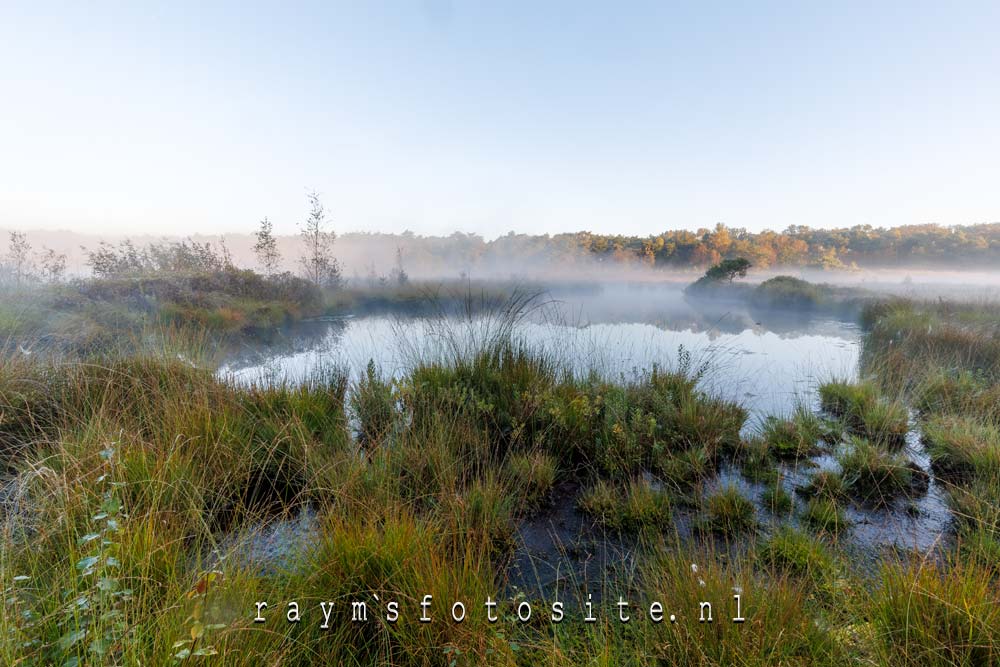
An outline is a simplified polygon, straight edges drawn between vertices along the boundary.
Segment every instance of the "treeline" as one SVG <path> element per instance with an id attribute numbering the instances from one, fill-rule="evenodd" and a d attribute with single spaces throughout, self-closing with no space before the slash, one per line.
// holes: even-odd
<path id="1" fill-rule="evenodd" d="M 695 231 L 673 230 L 650 236 L 603 235 L 584 232 L 549 235 L 507 234 L 489 242 L 477 235 L 457 233 L 447 237 L 422 237 L 407 233 L 400 235 L 370 234 L 347 234 L 341 237 L 344 244 L 354 247 L 381 246 L 401 247 L 412 260 L 420 263 L 449 262 L 471 267 L 514 259 L 524 263 L 563 262 L 571 263 L 588 259 L 604 263 L 678 269 L 709 267 L 727 258 L 745 257 L 757 270 L 781 265 L 827 269 L 905 265 L 948 266 L 995 266 L 1000 260 L 1000 223 L 987 224 L 947 227 L 933 224 L 885 228 L 863 225 L 839 229 L 815 229 L 804 226 L 792 226 L 781 232 L 752 232 L 719 224 L 715 228 Z"/>
<path id="2" fill-rule="evenodd" d="M 882 228 L 863 225 L 839 229 L 816 229 L 796 225 L 781 231 L 751 232 L 718 224 L 714 229 L 672 230 L 649 236 L 605 235 L 583 232 L 548 235 L 507 234 L 489 241 L 478 235 L 457 232 L 447 236 L 350 232 L 336 235 L 320 201 L 311 198 L 309 214 L 296 236 L 275 235 L 267 218 L 243 234 L 135 243 L 130 241 L 81 243 L 60 253 L 46 248 L 36 251 L 21 232 L 10 233 L 6 249 L 0 238 L 0 283 L 19 283 L 35 278 L 57 283 L 66 274 L 103 276 L 246 267 L 268 276 L 292 272 L 322 286 L 369 286 L 404 284 L 410 278 L 436 278 L 583 277 L 639 270 L 703 270 L 727 259 L 746 258 L 756 271 L 780 267 L 797 267 L 830 270 L 884 267 L 913 267 L 966 269 L 1000 267 L 1000 223 L 945 227 L 935 224 Z"/>

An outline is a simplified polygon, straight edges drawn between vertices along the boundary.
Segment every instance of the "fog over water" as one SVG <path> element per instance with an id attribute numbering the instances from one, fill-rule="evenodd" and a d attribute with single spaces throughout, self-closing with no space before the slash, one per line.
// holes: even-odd
<path id="1" fill-rule="evenodd" d="M 857 368 L 859 331 L 855 323 L 788 312 L 751 313 L 741 305 L 717 305 L 702 308 L 686 301 L 677 285 L 619 285 L 549 290 L 543 303 L 518 324 L 516 336 L 577 376 L 595 372 L 610 379 L 627 379 L 654 367 L 675 368 L 682 349 L 690 354 L 693 368 L 705 367 L 702 386 L 706 391 L 740 402 L 752 412 L 751 425 L 764 415 L 788 413 L 799 400 L 811 401 L 817 383 L 835 377 L 854 377 Z M 220 372 L 243 381 L 305 381 L 315 370 L 331 366 L 346 369 L 355 379 L 372 359 L 384 374 L 399 377 L 417 361 L 446 358 L 455 344 L 472 346 L 488 334 L 493 323 L 487 315 L 470 318 L 408 318 L 374 315 L 305 323 L 290 333 L 285 345 L 277 348 L 246 348 L 225 363 Z"/>

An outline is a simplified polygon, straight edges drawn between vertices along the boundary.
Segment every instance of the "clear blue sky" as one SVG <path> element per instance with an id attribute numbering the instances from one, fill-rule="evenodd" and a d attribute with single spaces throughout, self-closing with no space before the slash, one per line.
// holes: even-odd
<path id="1" fill-rule="evenodd" d="M 718 221 L 751 229 L 862 224 L 967 223 L 1000 220 L 1000 2 L 704 2 L 482 2 L 401 0 L 396 2 L 233 4 L 169 3 L 5 3 L 0 11 L 0 227 L 57 228 L 102 232 L 205 233 L 248 231 L 266 214 L 287 234 L 304 218 L 306 188 L 321 191 L 339 230 L 502 233 L 588 230 L 646 235 L 668 228 L 710 226 Z"/>

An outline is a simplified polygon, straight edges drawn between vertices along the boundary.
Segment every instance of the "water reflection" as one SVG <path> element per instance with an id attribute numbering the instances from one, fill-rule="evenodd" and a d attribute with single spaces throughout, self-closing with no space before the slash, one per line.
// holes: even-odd
<path id="1" fill-rule="evenodd" d="M 687 302 L 679 289 L 642 286 L 552 292 L 545 307 L 534 310 L 517 328 L 517 336 L 576 375 L 595 373 L 612 380 L 626 379 L 654 365 L 673 367 L 681 347 L 690 352 L 695 364 L 710 367 L 701 384 L 705 390 L 744 404 L 751 412 L 751 426 L 763 416 L 789 412 L 798 400 L 810 401 L 818 383 L 831 377 L 854 377 L 857 368 L 859 331 L 855 323 L 788 312 L 752 313 L 737 304 L 698 305 Z M 288 331 L 277 344 L 247 347 L 232 356 L 219 371 L 241 382 L 277 381 L 302 382 L 318 368 L 336 366 L 356 377 L 372 359 L 386 375 L 399 377 L 420 360 L 446 359 L 455 344 L 472 347 L 492 324 L 490 315 L 448 319 L 372 315 L 355 318 L 339 318 L 303 323 Z"/>

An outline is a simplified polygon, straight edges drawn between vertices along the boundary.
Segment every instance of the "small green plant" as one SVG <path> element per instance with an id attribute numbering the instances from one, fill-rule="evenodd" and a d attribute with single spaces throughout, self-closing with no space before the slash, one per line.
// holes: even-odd
<path id="1" fill-rule="evenodd" d="M 201 658 L 218 654 L 217 649 L 209 643 L 209 639 L 214 632 L 225 628 L 226 624 L 216 623 L 206 623 L 206 612 L 210 589 L 216 581 L 223 574 L 219 571 L 215 570 L 200 574 L 197 582 L 187 594 L 187 599 L 193 602 L 193 609 L 185 624 L 190 637 L 178 640 L 172 644 L 171 650 L 175 651 L 172 656 L 172 664 L 177 665 L 186 663 L 196 658 Z"/>
<path id="2" fill-rule="evenodd" d="M 118 534 L 125 516 L 122 505 L 116 493 L 116 484 L 113 480 L 115 449 L 109 447 L 99 452 L 103 461 L 102 472 L 96 481 L 102 496 L 99 511 L 91 517 L 92 531 L 79 538 L 78 543 L 84 555 L 76 561 L 76 588 L 67 590 L 63 594 L 71 601 L 63 608 L 63 634 L 55 644 L 64 666 L 114 663 L 122 652 L 130 627 L 126 616 L 127 606 L 132 597 L 132 590 L 121 587 Z"/>

